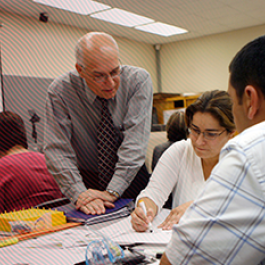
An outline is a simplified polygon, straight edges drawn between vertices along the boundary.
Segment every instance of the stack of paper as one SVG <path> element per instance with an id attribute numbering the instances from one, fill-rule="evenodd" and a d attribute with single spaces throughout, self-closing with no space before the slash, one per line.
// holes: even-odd
<path id="1" fill-rule="evenodd" d="M 140 243 L 147 244 L 159 244 L 166 245 L 170 241 L 172 230 L 168 231 L 163 230 L 156 227 L 163 222 L 170 212 L 171 211 L 167 209 L 163 209 L 155 218 L 152 223 L 154 230 L 153 232 L 137 232 L 132 228 L 131 223 L 131 216 L 124 218 L 120 221 L 98 231 L 102 234 L 110 238 L 115 242 L 121 245 L 127 245 Z"/>

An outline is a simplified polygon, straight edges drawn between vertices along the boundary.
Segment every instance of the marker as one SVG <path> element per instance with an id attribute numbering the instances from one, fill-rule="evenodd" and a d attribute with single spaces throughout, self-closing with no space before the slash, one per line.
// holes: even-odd
<path id="1" fill-rule="evenodd" d="M 147 215 L 147 213 L 145 204 L 143 200 L 139 200 L 139 205 L 143 210 L 145 215 Z M 153 231 L 152 224 L 150 221 L 148 225 L 149 231 L 150 232 L 152 233 Z"/>

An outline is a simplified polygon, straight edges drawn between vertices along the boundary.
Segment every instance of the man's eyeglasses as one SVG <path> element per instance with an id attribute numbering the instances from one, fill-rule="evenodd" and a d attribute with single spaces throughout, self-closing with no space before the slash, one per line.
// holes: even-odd
<path id="1" fill-rule="evenodd" d="M 99 73 L 93 74 L 93 80 L 98 83 L 104 82 L 108 79 L 109 75 L 112 79 L 119 77 L 121 73 L 121 65 L 118 66 L 118 67 L 113 70 L 113 71 L 108 74 L 103 73 Z"/>
<path id="2" fill-rule="evenodd" d="M 192 128 L 188 128 L 188 132 L 195 137 L 198 138 L 200 134 L 203 134 L 203 137 L 208 140 L 213 140 L 220 136 L 221 134 L 226 131 L 226 129 L 221 132 L 222 133 L 213 132 L 202 132 L 199 130 L 195 128 L 191 127 Z"/>
<path id="3" fill-rule="evenodd" d="M 103 73 L 96 73 L 90 74 L 95 82 L 99 83 L 106 82 L 106 81 L 110 76 L 113 79 L 119 77 L 121 75 L 122 71 L 122 67 L 120 64 L 118 67 L 112 70 L 109 74 Z M 84 66 L 80 65 L 82 68 L 86 68 Z"/>

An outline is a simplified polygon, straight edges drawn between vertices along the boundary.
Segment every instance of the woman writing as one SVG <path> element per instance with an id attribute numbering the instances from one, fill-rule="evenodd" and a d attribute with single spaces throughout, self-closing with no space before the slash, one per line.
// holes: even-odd
<path id="1" fill-rule="evenodd" d="M 140 193 L 137 199 L 136 207 L 131 216 L 132 227 L 137 231 L 145 232 L 148 228 L 148 223 L 151 222 L 163 206 L 169 195 L 172 191 L 173 197 L 172 210 L 169 215 L 159 227 L 165 230 L 170 230 L 174 224 L 178 223 L 180 218 L 196 197 L 202 190 L 214 166 L 218 163 L 220 151 L 227 141 L 233 137 L 235 129 L 232 112 L 232 102 L 228 94 L 224 91 L 216 91 L 206 92 L 191 105 L 186 109 L 185 118 L 189 133 L 189 139 L 174 143 L 165 152 L 159 161 L 145 190 Z M 144 201 L 147 211 L 146 216 L 138 203 L 140 199 Z"/>

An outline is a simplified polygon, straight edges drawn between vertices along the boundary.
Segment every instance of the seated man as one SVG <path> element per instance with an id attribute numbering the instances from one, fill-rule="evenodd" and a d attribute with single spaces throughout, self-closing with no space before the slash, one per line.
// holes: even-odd
<path id="1" fill-rule="evenodd" d="M 241 50 L 237 54 L 229 66 L 230 75 L 228 91 L 233 101 L 233 112 L 237 130 L 239 134 L 225 145 L 221 151 L 219 162 L 214 168 L 203 190 L 188 209 L 174 228 L 171 240 L 161 260 L 161 264 L 165 265 L 172 264 L 258 264 L 265 259 L 265 170 L 264 156 L 265 144 L 265 35 L 249 43 Z"/>
<path id="2" fill-rule="evenodd" d="M 0 113 L 0 213 L 17 210 L 30 208 L 44 202 L 55 199 L 62 198 L 63 196 L 57 184 L 52 176 L 48 171 L 43 154 L 36 152 L 29 151 L 24 124 L 20 116 L 11 112 L 8 111 Z"/>

